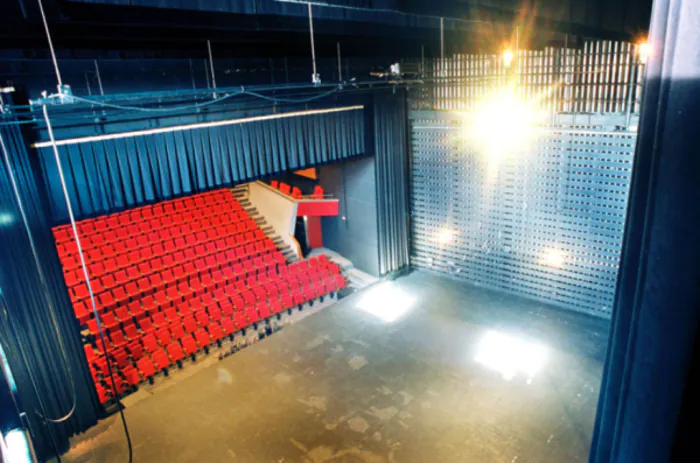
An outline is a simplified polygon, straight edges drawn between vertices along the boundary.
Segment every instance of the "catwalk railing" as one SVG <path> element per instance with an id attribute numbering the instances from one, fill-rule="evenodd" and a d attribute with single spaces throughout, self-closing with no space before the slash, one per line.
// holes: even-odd
<path id="1" fill-rule="evenodd" d="M 531 102 L 540 109 L 545 109 L 553 113 L 563 112 L 574 113 L 638 113 L 640 108 L 644 57 L 640 45 L 624 42 L 602 41 L 588 41 L 580 48 L 564 48 L 548 47 L 542 50 L 518 50 L 507 67 L 503 55 L 489 54 L 457 54 L 444 59 L 436 58 L 424 62 L 423 72 L 426 78 L 444 79 L 441 83 L 416 91 L 413 95 L 413 109 L 454 110 L 468 110 L 491 93 L 512 84 L 519 98 Z"/>

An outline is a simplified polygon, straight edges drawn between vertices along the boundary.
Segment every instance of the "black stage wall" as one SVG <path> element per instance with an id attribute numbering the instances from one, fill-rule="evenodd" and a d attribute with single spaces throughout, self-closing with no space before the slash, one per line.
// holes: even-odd
<path id="1" fill-rule="evenodd" d="M 375 157 L 369 156 L 342 163 L 322 167 L 319 173 L 320 183 L 324 190 L 340 200 L 339 217 L 322 217 L 324 246 L 341 254 L 351 260 L 358 269 L 375 276 L 379 276 L 378 236 L 377 223 L 377 204 L 375 166 Z"/>

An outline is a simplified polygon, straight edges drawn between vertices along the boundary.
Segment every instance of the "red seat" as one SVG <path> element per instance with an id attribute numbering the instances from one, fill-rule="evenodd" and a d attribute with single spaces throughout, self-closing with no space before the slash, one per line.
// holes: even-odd
<path id="1" fill-rule="evenodd" d="M 252 323 L 257 323 L 259 320 L 259 315 L 255 307 L 253 306 L 249 306 L 251 307 L 246 307 L 245 311 L 245 315 L 248 320 Z"/>
<path id="2" fill-rule="evenodd" d="M 181 316 L 177 312 L 176 308 L 171 306 L 172 307 L 166 307 L 163 311 L 165 317 L 167 321 L 171 323 L 175 322 L 179 322 L 181 320 Z"/>
<path id="3" fill-rule="evenodd" d="M 238 312 L 234 312 L 234 322 L 236 326 L 237 329 L 242 329 L 248 326 L 249 325 L 248 321 L 245 316 L 244 312 L 240 311 L 236 311 Z"/>
<path id="4" fill-rule="evenodd" d="M 145 350 L 149 353 L 153 352 L 159 348 L 157 339 L 154 334 L 150 333 L 149 333 L 142 338 L 142 342 Z"/>
<path id="5" fill-rule="evenodd" d="M 113 345 L 118 348 L 121 348 L 126 346 L 128 342 L 126 338 L 124 337 L 124 333 L 120 330 L 115 330 L 111 332 L 110 333 L 110 338 L 112 342 Z"/>
<path id="6" fill-rule="evenodd" d="M 208 346 L 210 344 L 211 340 L 210 341 L 210 336 L 207 331 L 205 331 L 202 327 L 194 332 L 194 336 L 199 346 L 203 348 Z"/>
<path id="7" fill-rule="evenodd" d="M 154 325 L 159 328 L 165 326 L 167 326 L 168 322 L 164 313 L 162 312 L 154 312 L 152 315 L 152 320 Z"/>
<path id="8" fill-rule="evenodd" d="M 101 322 L 104 328 L 110 331 L 114 330 L 119 328 L 120 323 L 112 312 L 107 312 L 101 315 Z"/>
<path id="9" fill-rule="evenodd" d="M 137 361 L 137 367 L 142 376 L 147 379 L 152 377 L 156 372 L 154 365 L 152 361 L 149 357 L 143 357 Z"/>
<path id="10" fill-rule="evenodd" d="M 179 322 L 174 322 L 169 325 L 169 329 L 173 339 L 178 340 L 184 337 L 185 333 L 183 325 L 178 321 Z"/>
<path id="11" fill-rule="evenodd" d="M 213 341 L 216 342 L 220 341 L 223 338 L 224 334 L 222 329 L 220 325 L 217 323 L 212 322 L 208 327 L 207 329 Z"/>
<path id="12" fill-rule="evenodd" d="M 169 330 L 167 326 L 163 326 L 165 327 L 159 328 L 156 332 L 156 337 L 161 346 L 165 346 L 171 343 L 172 342 L 172 338 Z"/>
<path id="13" fill-rule="evenodd" d="M 197 343 L 191 335 L 187 334 L 181 339 L 181 343 L 185 354 L 189 356 L 194 354 L 198 351 Z"/>
<path id="14" fill-rule="evenodd" d="M 221 321 L 221 327 L 223 331 L 223 334 L 227 336 L 235 333 L 236 329 L 234 321 L 230 318 L 223 318 Z"/>
<path id="15" fill-rule="evenodd" d="M 83 302 L 77 302 L 73 304 L 74 313 L 79 321 L 80 325 L 85 325 L 90 317 L 91 313 L 87 308 L 86 304 Z"/>
<path id="16" fill-rule="evenodd" d="M 297 187 L 293 187 L 292 191 L 291 192 L 292 197 L 296 199 L 300 199 L 302 198 L 302 194 L 301 190 Z"/>
<path id="17" fill-rule="evenodd" d="M 138 361 L 142 357 L 143 353 L 143 346 L 140 341 L 134 341 L 129 343 L 126 347 L 131 356 L 134 361 Z"/>
<path id="18" fill-rule="evenodd" d="M 187 333 L 193 333 L 198 329 L 197 324 L 193 316 L 188 316 L 183 319 L 183 324 L 184 328 Z"/>
<path id="19" fill-rule="evenodd" d="M 118 348 L 111 352 L 111 356 L 117 366 L 121 369 L 129 364 L 129 360 L 127 352 L 122 348 Z"/>
<path id="20" fill-rule="evenodd" d="M 204 327 L 205 327 L 210 324 L 209 323 L 209 317 L 206 312 L 206 311 L 202 310 L 195 313 L 195 317 L 199 326 Z"/>
<path id="21" fill-rule="evenodd" d="M 173 342 L 167 346 L 167 352 L 173 362 L 180 362 L 184 357 L 184 353 L 181 346 L 178 342 Z"/>
<path id="22" fill-rule="evenodd" d="M 284 194 L 289 195 L 291 192 L 291 187 L 287 184 L 283 182 L 280 182 L 279 186 L 279 190 Z"/>
<path id="23" fill-rule="evenodd" d="M 156 329 L 156 326 L 154 326 L 151 319 L 149 318 L 144 318 L 140 320 L 139 321 L 139 325 L 141 330 L 143 334 L 151 334 L 155 333 Z"/>
<path id="24" fill-rule="evenodd" d="M 155 366 L 159 370 L 163 370 L 170 366 L 170 360 L 167 353 L 164 349 L 158 349 L 152 353 L 151 357 Z"/>
<path id="25" fill-rule="evenodd" d="M 271 313 L 269 306 L 265 303 L 258 303 L 256 307 L 259 315 L 261 319 L 265 319 L 269 317 L 270 317 Z"/>
<path id="26" fill-rule="evenodd" d="M 208 310 L 209 316 L 213 322 L 218 322 L 221 320 L 222 316 L 221 311 L 218 306 L 211 306 Z"/>
<path id="27" fill-rule="evenodd" d="M 129 309 L 125 306 L 120 306 L 122 307 L 117 307 L 115 310 L 115 314 L 119 321 L 123 323 L 125 323 L 132 322 L 133 318 L 133 316 L 129 313 Z"/>
<path id="28" fill-rule="evenodd" d="M 124 377 L 126 382 L 131 386 L 135 386 L 141 381 L 141 377 L 138 370 L 132 365 L 128 365 L 121 369 L 121 372 Z"/>

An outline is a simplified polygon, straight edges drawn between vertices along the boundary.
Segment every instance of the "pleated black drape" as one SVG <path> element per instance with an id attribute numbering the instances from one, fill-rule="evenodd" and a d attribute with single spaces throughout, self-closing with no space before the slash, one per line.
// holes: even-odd
<path id="1" fill-rule="evenodd" d="M 52 235 L 46 219 L 48 212 L 45 195 L 37 187 L 35 175 L 40 168 L 30 162 L 21 133 L 17 127 L 0 127 L 11 170 L 8 169 L 4 153 L 0 149 L 0 340 L 17 385 L 20 406 L 27 417 L 40 459 L 51 456 L 56 449 L 66 450 L 70 435 L 84 430 L 95 423 L 100 409 L 91 380 L 54 244 Z M 9 172 L 13 174 L 39 261 L 38 268 Z M 76 401 L 74 413 L 62 423 L 45 422 L 40 416 L 58 420 L 73 408 L 74 396 Z"/>
<path id="2" fill-rule="evenodd" d="M 408 196 L 408 167 L 406 103 L 405 92 L 400 91 L 395 94 L 380 94 L 374 98 L 374 142 L 376 174 L 379 254 L 379 265 L 380 275 L 385 275 L 409 267 L 409 219 Z"/>
<path id="3" fill-rule="evenodd" d="M 217 127 L 181 131 L 63 146 L 59 148 L 70 196 L 78 219 L 219 187 L 232 185 L 292 169 L 300 169 L 364 154 L 364 122 L 362 109 L 332 113 L 293 117 Z M 43 148 L 39 153 L 48 187 L 54 221 L 58 223 L 68 219 L 52 148 Z"/>

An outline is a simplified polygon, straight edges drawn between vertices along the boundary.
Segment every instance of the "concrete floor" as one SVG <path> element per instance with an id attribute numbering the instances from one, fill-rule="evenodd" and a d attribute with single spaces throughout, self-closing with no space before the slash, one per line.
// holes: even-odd
<path id="1" fill-rule="evenodd" d="M 395 281 L 394 286 L 417 299 L 409 312 L 391 324 L 355 308 L 363 294 L 355 294 L 223 360 L 209 359 L 194 373 L 165 379 L 154 391 L 139 391 L 127 406 L 126 415 L 133 441 L 135 462 L 413 462 L 586 462 L 592 433 L 607 334 L 608 323 L 516 298 L 478 289 L 423 272 L 416 272 Z M 126 462 L 127 458 L 125 440 L 117 414 L 74 439 L 64 462 Z M 485 359 L 479 348 L 487 332 L 507 333 L 519 339 L 537 340 L 544 347 L 546 356 L 541 368 L 530 379 L 523 372 L 504 379 L 506 369 L 517 365 L 521 352 L 504 351 Z M 396 297 L 385 305 L 396 309 Z M 489 366 L 500 363 L 500 372 Z"/>

